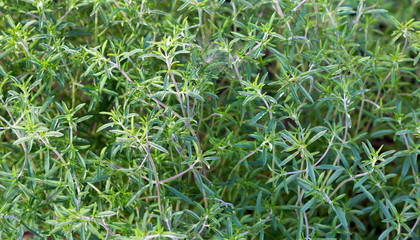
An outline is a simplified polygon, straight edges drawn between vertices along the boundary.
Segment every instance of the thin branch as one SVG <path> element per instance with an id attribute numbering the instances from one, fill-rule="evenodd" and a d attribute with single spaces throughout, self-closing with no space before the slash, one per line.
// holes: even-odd
<path id="1" fill-rule="evenodd" d="M 319 160 L 312 166 L 315 167 L 324 159 L 324 158 L 328 152 L 330 148 L 332 145 L 332 143 L 334 139 L 334 137 L 332 137 L 326 150 Z"/>
<path id="2" fill-rule="evenodd" d="M 58 22 L 62 21 L 70 12 L 73 8 L 71 6 L 64 15 L 58 19 Z"/>
<path id="3" fill-rule="evenodd" d="M 416 228 L 419 222 L 420 217 L 418 217 L 415 223 L 412 228 L 408 234 L 404 239 L 404 240 L 408 239 Z"/>
<path id="4" fill-rule="evenodd" d="M 293 10 L 292 8 L 292 12 L 296 12 L 298 8 L 299 9 L 307 0 L 305 0 L 301 1 Z"/>

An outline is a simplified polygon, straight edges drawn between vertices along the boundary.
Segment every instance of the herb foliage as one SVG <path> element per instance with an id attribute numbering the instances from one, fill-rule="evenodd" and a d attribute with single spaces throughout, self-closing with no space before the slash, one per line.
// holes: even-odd
<path id="1" fill-rule="evenodd" d="M 419 76 L 420 42 L 419 1 L 350 0 L 174 0 L 170 1 L 134 0 L 0 0 L 0 199 L 0 239 L 20 239 L 28 235 L 36 239 L 366 239 L 420 239 L 420 179 L 418 161 L 420 142 L 420 99 Z"/>

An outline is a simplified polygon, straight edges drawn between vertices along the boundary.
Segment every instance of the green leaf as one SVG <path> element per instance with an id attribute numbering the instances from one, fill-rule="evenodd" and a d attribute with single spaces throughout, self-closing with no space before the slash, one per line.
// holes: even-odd
<path id="1" fill-rule="evenodd" d="M 379 201 L 379 205 L 381 210 L 382 210 L 382 212 L 385 216 L 386 218 L 391 219 L 392 217 L 386 206 L 381 202 L 383 201 Z"/>
<path id="2" fill-rule="evenodd" d="M 255 7 L 252 5 L 252 4 L 245 0 L 239 0 L 239 2 L 240 2 L 248 7 L 252 9 L 253 8 Z"/>
<path id="3" fill-rule="evenodd" d="M 364 193 L 372 203 L 376 203 L 376 201 L 372 194 L 368 191 L 366 189 L 363 185 L 359 185 L 361 186 L 359 187 Z"/>
<path id="4" fill-rule="evenodd" d="M 24 185 L 19 182 L 18 184 L 20 189 L 29 197 L 33 199 L 37 199 L 37 197 Z"/>
<path id="5" fill-rule="evenodd" d="M 133 203 L 144 191 L 145 190 L 149 187 L 149 184 L 144 186 L 138 191 L 137 192 L 134 196 L 133 194 L 133 196 L 127 203 L 125 206 L 127 207 Z"/>
<path id="6" fill-rule="evenodd" d="M 169 152 L 161 146 L 157 144 L 152 142 L 148 142 L 149 145 L 154 148 L 162 152 L 167 153 Z"/>
<path id="7" fill-rule="evenodd" d="M 95 216 L 98 217 L 107 217 L 111 216 L 116 215 L 116 213 L 112 211 L 105 211 L 100 213 L 99 213 Z"/>
<path id="8" fill-rule="evenodd" d="M 43 238 L 43 235 L 36 229 L 30 226 L 24 222 L 22 222 L 22 223 L 28 231 L 41 238 Z"/>
<path id="9" fill-rule="evenodd" d="M 317 185 L 317 180 L 313 167 L 309 162 L 308 160 L 307 162 L 307 166 L 309 174 L 310 177 L 312 182 L 316 185 Z"/>
<path id="10" fill-rule="evenodd" d="M 348 224 L 344 213 L 342 209 L 338 206 L 335 205 L 334 207 L 333 205 L 333 209 L 337 215 L 337 216 L 339 219 L 342 225 L 346 228 L 348 228 Z"/>
<path id="11" fill-rule="evenodd" d="M 264 111 L 260 112 L 250 121 L 250 125 L 254 125 L 258 120 L 264 116 L 266 112 L 262 112 Z"/>
<path id="12" fill-rule="evenodd" d="M 354 185 L 354 189 L 356 189 L 362 185 L 363 185 L 363 183 L 367 180 L 369 176 L 367 175 L 358 180 L 356 180 L 356 184 Z"/>
<path id="13" fill-rule="evenodd" d="M 322 131 L 318 133 L 309 140 L 307 144 L 308 145 L 312 144 L 314 142 L 324 135 L 327 131 L 328 130 L 323 130 L 325 131 Z"/>
<path id="14" fill-rule="evenodd" d="M 93 115 L 87 115 L 85 116 L 84 116 L 80 118 L 75 122 L 78 123 L 79 123 L 87 120 L 93 117 Z"/>
<path id="15" fill-rule="evenodd" d="M 203 101 L 204 102 L 205 101 L 204 98 L 201 97 L 201 96 L 194 92 L 188 92 L 187 94 L 192 97 L 198 99 L 199 101 Z"/>
<path id="16" fill-rule="evenodd" d="M 305 212 L 317 203 L 317 199 L 314 197 L 311 199 L 306 203 L 305 204 L 301 209 L 301 212 Z"/>
<path id="17" fill-rule="evenodd" d="M 297 151 L 287 157 L 286 159 L 282 161 L 281 166 L 283 166 L 288 163 L 288 162 L 292 160 L 296 157 L 299 152 Z"/>
<path id="18" fill-rule="evenodd" d="M 7 75 L 5 71 L 1 65 L 0 66 L 0 75 L 4 78 L 6 78 Z"/>
<path id="19" fill-rule="evenodd" d="M 260 215 L 261 213 L 261 204 L 262 192 L 260 191 L 257 198 L 256 205 L 256 209 L 257 215 Z"/>
<path id="20" fill-rule="evenodd" d="M 349 167 L 348 163 L 346 159 L 342 153 L 343 152 L 337 151 L 336 152 L 339 156 L 341 161 L 346 169 L 350 168 Z"/>
<path id="21" fill-rule="evenodd" d="M 387 13 L 388 11 L 384 9 L 370 9 L 363 12 L 366 14 L 378 14 Z"/>
<path id="22" fill-rule="evenodd" d="M 343 169 L 339 169 L 335 171 L 333 175 L 329 178 L 328 177 L 327 185 L 331 185 L 336 179 L 342 175 Z"/>
<path id="23" fill-rule="evenodd" d="M 179 238 L 181 239 L 186 238 L 188 237 L 184 234 L 172 232 L 163 232 L 161 236 L 163 237 L 172 238 Z"/>
<path id="24" fill-rule="evenodd" d="M 193 202 L 183 194 L 177 190 L 169 186 L 166 186 L 171 192 L 179 197 L 186 202 L 190 204 L 193 204 Z"/>
<path id="25" fill-rule="evenodd" d="M 86 164 L 84 159 L 79 152 L 76 152 L 76 156 L 83 169 L 86 170 Z"/>
<path id="26" fill-rule="evenodd" d="M 97 13 L 97 10 L 98 12 L 100 6 L 104 3 L 104 0 L 99 0 L 101 1 L 97 2 L 93 8 L 92 13 L 91 11 L 90 16 L 92 16 Z"/>
<path id="27" fill-rule="evenodd" d="M 378 240 L 381 240 L 386 238 L 386 236 L 395 228 L 392 226 L 388 228 L 383 232 L 381 234 L 378 238 Z"/>
<path id="28" fill-rule="evenodd" d="M 301 84 L 297 84 L 297 85 L 300 90 L 309 101 L 313 103 L 314 102 L 312 98 L 308 92 L 306 90 Z"/>
<path id="29" fill-rule="evenodd" d="M 16 145 L 24 143 L 32 139 L 29 137 L 22 137 L 20 138 L 12 143 L 14 144 L 12 145 Z"/>
<path id="30" fill-rule="evenodd" d="M 109 127 L 111 127 L 115 124 L 111 122 L 112 123 L 107 123 L 98 128 L 96 132 L 99 132 Z"/>
<path id="31" fill-rule="evenodd" d="M 242 142 L 234 144 L 233 147 L 244 148 L 253 148 L 254 146 L 253 142 L 245 141 L 247 142 Z"/>
<path id="32" fill-rule="evenodd" d="M 34 40 L 46 38 L 50 38 L 54 36 L 47 34 L 39 34 L 37 35 L 36 35 L 30 38 L 30 40 Z"/>
<path id="33" fill-rule="evenodd" d="M 380 130 L 375 132 L 370 135 L 373 138 L 381 137 L 387 135 L 394 133 L 394 130 L 390 129 L 383 129 L 385 130 Z"/>
<path id="34" fill-rule="evenodd" d="M 44 134 L 45 137 L 61 137 L 65 135 L 60 132 L 55 131 L 51 131 Z"/>

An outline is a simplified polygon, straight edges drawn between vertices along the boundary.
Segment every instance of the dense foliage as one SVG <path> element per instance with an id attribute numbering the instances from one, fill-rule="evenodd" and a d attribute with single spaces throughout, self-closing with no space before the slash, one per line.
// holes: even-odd
<path id="1" fill-rule="evenodd" d="M 419 0 L 361 0 L 166 0 L 0 0 L 0 238 L 5 239 L 210 239 L 420 239 L 420 178 L 418 160 L 420 141 L 420 85 L 419 74 L 420 43 Z"/>

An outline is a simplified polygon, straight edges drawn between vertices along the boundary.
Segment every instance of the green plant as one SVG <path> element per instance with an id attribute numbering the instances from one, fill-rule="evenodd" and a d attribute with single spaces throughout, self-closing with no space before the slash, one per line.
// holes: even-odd
<path id="1" fill-rule="evenodd" d="M 418 1 L 364 0 L 359 1 L 311 0 L 174 0 L 170 1 L 130 0 L 61 1 L 47 0 L 0 0 L 0 132 L 0 237 L 7 239 L 21 239 L 29 234 L 35 239 L 334 239 L 415 239 L 420 238 L 420 199 L 418 159 L 420 145 L 419 92 L 420 29 Z"/>

